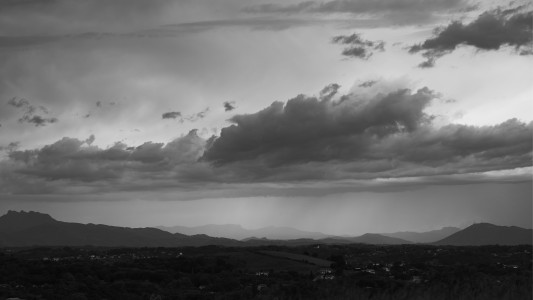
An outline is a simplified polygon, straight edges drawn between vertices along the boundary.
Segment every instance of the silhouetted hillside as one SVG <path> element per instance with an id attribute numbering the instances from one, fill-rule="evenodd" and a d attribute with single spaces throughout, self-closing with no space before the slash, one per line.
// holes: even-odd
<path id="1" fill-rule="evenodd" d="M 0 218 L 0 246 L 82 246 L 86 245 L 97 246 L 153 247 L 169 247 L 215 245 L 237 246 L 240 242 L 228 239 L 214 238 L 207 236 L 189 236 L 181 234 L 174 234 L 154 228 L 133 228 L 103 225 L 72 223 L 58 221 L 46 214 L 34 212 L 18 212 L 10 211 Z"/>
<path id="2" fill-rule="evenodd" d="M 262 246 L 269 245 L 292 246 L 299 246 L 319 244 L 335 245 L 356 244 L 365 244 L 388 245 L 407 244 L 411 244 L 411 242 L 404 240 L 385 236 L 377 234 L 366 234 L 356 237 L 331 237 L 320 239 L 306 239 L 274 240 L 263 238 L 250 238 L 245 240 L 247 246 Z"/>
<path id="3" fill-rule="evenodd" d="M 6 214 L 0 217 L 0 232 L 10 232 L 22 230 L 29 228 L 35 227 L 41 225 L 51 224 L 58 221 L 53 219 L 50 215 L 31 211 L 27 212 L 22 211 L 20 212 L 9 210 Z"/>
<path id="4" fill-rule="evenodd" d="M 244 228 L 240 225 L 230 224 L 218 225 L 211 224 L 193 227 L 181 226 L 175 226 L 169 227 L 161 226 L 155 227 L 172 233 L 180 233 L 190 235 L 204 234 L 214 237 L 221 237 L 239 240 L 243 240 L 252 237 L 263 237 L 272 240 L 285 240 L 305 238 L 306 239 L 319 239 L 329 237 L 326 234 L 318 232 L 310 232 L 288 227 L 282 227 L 272 226 L 256 229 L 248 229 Z"/>
<path id="5" fill-rule="evenodd" d="M 374 234 L 369 233 L 356 237 L 351 238 L 347 238 L 347 240 L 353 243 L 376 244 L 385 244 L 389 245 L 402 244 L 412 244 L 410 243 L 412 242 L 401 239 L 392 237 L 385 236 L 380 234 Z"/>
<path id="6" fill-rule="evenodd" d="M 477 223 L 479 224 L 474 224 L 439 241 L 434 243 L 438 245 L 454 245 L 459 246 L 474 245 L 509 245 L 532 244 L 532 239 L 533 230 L 529 229 L 526 229 L 514 226 L 500 226 L 487 223 Z"/>
<path id="7" fill-rule="evenodd" d="M 381 235 L 398 238 L 416 243 L 430 243 L 438 241 L 453 234 L 457 232 L 462 229 L 455 227 L 443 227 L 442 229 L 429 231 L 425 232 L 413 232 L 407 231 L 391 233 L 381 233 Z"/>

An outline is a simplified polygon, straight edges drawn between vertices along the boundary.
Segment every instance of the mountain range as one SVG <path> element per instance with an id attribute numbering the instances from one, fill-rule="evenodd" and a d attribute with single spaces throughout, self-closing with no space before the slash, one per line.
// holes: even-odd
<path id="1" fill-rule="evenodd" d="M 169 227 L 161 226 L 155 227 L 172 233 L 179 233 L 188 235 L 203 234 L 215 237 L 222 237 L 239 240 L 255 237 L 271 239 L 275 240 L 304 239 L 322 239 L 332 236 L 318 232 L 312 232 L 304 231 L 289 227 L 279 227 L 273 226 L 256 229 L 246 229 L 239 225 L 233 224 L 218 225 L 210 224 L 207 225 L 191 227 L 181 226 L 175 226 Z"/>
<path id="2" fill-rule="evenodd" d="M 206 225 L 192 227 L 182 226 L 174 226 L 170 227 L 160 226 L 156 228 L 173 233 L 179 233 L 187 235 L 203 234 L 215 237 L 221 237 L 239 240 L 244 240 L 253 237 L 274 240 L 309 239 L 322 239 L 331 238 L 337 240 L 346 240 L 352 242 L 357 242 L 368 243 L 377 242 L 381 244 L 388 243 L 392 244 L 405 243 L 428 243 L 438 241 L 460 230 L 460 228 L 454 227 L 445 227 L 441 229 L 425 232 L 407 232 L 409 231 L 390 233 L 368 234 L 358 237 L 338 236 L 325 234 L 320 232 L 314 232 L 304 231 L 288 227 L 279 227 L 273 226 L 256 229 L 246 229 L 239 225 L 233 224 L 218 225 L 210 224 Z M 375 238 L 379 235 L 379 239 Z"/>
<path id="3" fill-rule="evenodd" d="M 94 224 L 85 224 L 57 221 L 49 215 L 37 212 L 24 212 L 8 211 L 6 215 L 0 216 L 0 247 L 57 246 L 94 246 L 117 247 L 176 247 L 213 245 L 242 247 L 246 246 L 277 245 L 293 246 L 319 244 L 353 244 L 357 243 L 372 244 L 409 244 L 414 242 L 399 237 L 406 237 L 419 240 L 434 238 L 449 232 L 453 234 L 430 244 L 441 245 L 481 245 L 496 244 L 505 245 L 532 244 L 532 230 L 516 227 L 499 226 L 486 223 L 475 224 L 462 230 L 454 228 L 444 228 L 440 230 L 424 233 L 403 232 L 388 234 L 377 234 L 369 233 L 355 237 L 328 236 L 324 234 L 313 232 L 307 232 L 285 227 L 270 227 L 252 231 L 266 236 L 250 237 L 239 240 L 222 237 L 215 237 L 195 231 L 190 231 L 190 235 L 177 232 L 173 233 L 156 228 L 133 228 Z M 219 228 L 215 225 L 209 225 L 201 228 L 211 230 L 211 233 L 220 234 L 232 228 L 235 235 L 241 237 L 251 232 L 237 225 L 226 225 Z"/>
<path id="4" fill-rule="evenodd" d="M 391 233 L 381 233 L 381 235 L 402 239 L 416 243 L 429 243 L 433 242 L 438 241 L 455 233 L 462 229 L 455 227 L 444 227 L 440 229 L 424 232 L 416 232 L 406 231 Z"/>
<path id="5" fill-rule="evenodd" d="M 58 221 L 46 214 L 35 212 L 23 212 L 9 211 L 4 215 L 0 217 L 0 246 L 84 246 L 88 245 L 97 246 L 151 247 L 163 246 L 167 247 L 216 245 L 235 246 L 241 245 L 237 240 L 209 237 L 204 235 L 189 236 L 178 233 L 174 234 L 154 228 L 133 228 L 102 225 L 73 223 Z"/>

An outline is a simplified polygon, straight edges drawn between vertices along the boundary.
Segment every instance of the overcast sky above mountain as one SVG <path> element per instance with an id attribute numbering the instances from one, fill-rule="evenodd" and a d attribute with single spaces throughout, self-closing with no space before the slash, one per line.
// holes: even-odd
<path id="1" fill-rule="evenodd" d="M 238 224 L 251 228 L 273 225 L 337 234 L 437 229 L 444 226 L 463 226 L 480 221 L 531 228 L 532 218 L 533 55 L 532 32 L 533 6 L 528 2 L 450 0 L 328 0 L 324 1 L 164 0 L 89 0 L 0 0 L 0 210 L 27 209 L 50 213 L 57 219 L 128 226 Z"/>

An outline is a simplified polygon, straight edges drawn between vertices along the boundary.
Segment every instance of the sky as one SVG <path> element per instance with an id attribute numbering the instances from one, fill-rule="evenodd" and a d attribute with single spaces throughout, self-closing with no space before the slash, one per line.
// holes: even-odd
<path id="1" fill-rule="evenodd" d="M 424 231 L 449 226 L 465 227 L 477 221 L 532 228 L 533 68 L 533 7 L 529 1 L 413 0 L 327 0 L 323 1 L 165 0 L 0 0 L 0 214 L 10 210 L 32 210 L 48 213 L 58 220 L 136 227 L 166 225 L 239 224 L 247 228 L 285 226 L 334 234 L 360 235 L 367 232 Z"/>

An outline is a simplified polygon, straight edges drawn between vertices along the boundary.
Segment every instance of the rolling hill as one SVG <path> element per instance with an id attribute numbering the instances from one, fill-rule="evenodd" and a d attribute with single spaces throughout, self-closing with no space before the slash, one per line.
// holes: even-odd
<path id="1" fill-rule="evenodd" d="M 446 245 L 465 246 L 470 245 L 474 246 L 483 245 L 509 245 L 532 244 L 533 229 L 526 229 L 514 226 L 500 226 L 487 223 L 478 223 L 470 226 L 447 237 L 434 243 L 437 245 Z"/>
<path id="2" fill-rule="evenodd" d="M 152 247 L 168 247 L 214 245 L 236 246 L 242 244 L 237 241 L 228 239 L 214 238 L 202 235 L 198 236 L 189 236 L 181 234 L 174 234 L 154 228 L 133 228 L 103 225 L 73 223 L 58 221 L 46 214 L 35 212 L 23 212 L 9 211 L 6 215 L 0 216 L 0 246 L 18 247 L 23 246 L 83 246 L 87 245 L 96 246 Z"/>
<path id="3" fill-rule="evenodd" d="M 409 241 L 415 243 L 430 243 L 438 241 L 455 233 L 462 229 L 455 227 L 444 227 L 440 229 L 424 232 L 416 232 L 406 231 L 391 233 L 381 233 L 381 235 L 391 237 L 398 238 Z"/>

